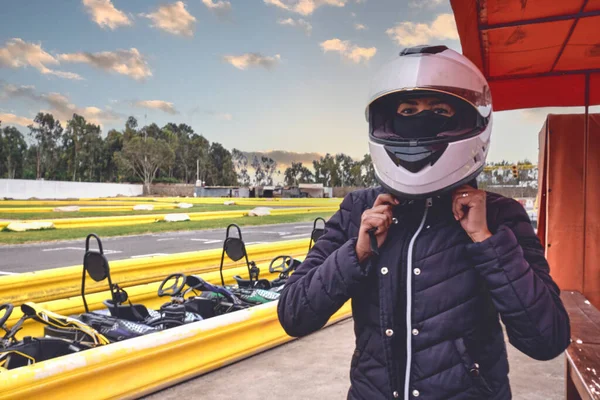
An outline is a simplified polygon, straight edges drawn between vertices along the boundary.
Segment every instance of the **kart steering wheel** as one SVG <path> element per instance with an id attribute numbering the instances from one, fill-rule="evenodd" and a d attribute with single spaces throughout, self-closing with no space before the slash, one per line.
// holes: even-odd
<path id="1" fill-rule="evenodd" d="M 0 327 L 3 327 L 11 315 L 14 307 L 11 303 L 5 303 L 1 305 L 0 306 L 0 312 L 5 309 L 4 313 L 0 319 Z"/>
<path id="2" fill-rule="evenodd" d="M 293 257 L 285 255 L 280 255 L 272 260 L 269 266 L 269 273 L 286 273 L 292 268 L 293 264 Z M 280 264 L 276 264 L 278 260 L 282 260 Z"/>
<path id="3" fill-rule="evenodd" d="M 166 277 L 161 283 L 158 289 L 158 296 L 163 297 L 168 295 L 170 296 L 174 296 L 178 295 L 186 284 L 186 276 L 181 273 L 175 273 Z M 174 283 L 170 286 L 165 289 L 164 285 L 172 279 L 174 279 Z"/>

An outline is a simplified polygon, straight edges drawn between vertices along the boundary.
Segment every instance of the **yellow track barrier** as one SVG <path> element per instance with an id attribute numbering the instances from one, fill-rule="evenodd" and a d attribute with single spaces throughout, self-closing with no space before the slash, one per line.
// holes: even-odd
<path id="1" fill-rule="evenodd" d="M 133 201 L 137 204 L 166 205 L 177 205 L 175 204 L 169 204 L 164 200 L 159 199 L 155 202 L 149 202 L 141 198 L 133 197 L 128 198 L 119 198 L 118 200 L 102 199 L 95 199 L 63 200 L 0 200 L 0 207 L 21 206 L 28 206 L 32 207 L 36 206 L 43 207 L 54 207 L 74 205 L 81 206 L 131 206 Z M 184 198 L 180 199 L 174 198 L 176 203 L 183 202 L 187 202 Z"/>
<path id="2" fill-rule="evenodd" d="M 248 309 L 105 346 L 2 373 L 0 381 L 0 399 L 42 399 L 46 400 L 81 399 L 134 399 L 235 362 L 292 340 L 281 328 L 276 313 L 276 301 Z M 351 310 L 349 301 L 328 322 L 334 323 L 350 316 Z"/>
<path id="3" fill-rule="evenodd" d="M 148 284 L 133 286 L 126 289 L 132 303 L 142 304 L 151 309 L 159 309 L 161 305 L 170 301 L 170 297 L 158 297 L 157 291 L 161 281 L 168 275 L 164 275 L 160 280 Z M 35 302 L 41 307 L 47 310 L 66 316 L 84 313 L 85 309 L 80 295 L 72 297 L 44 302 Z M 86 295 L 86 299 L 90 310 L 106 309 L 102 302 L 112 297 L 108 288 L 108 283 L 104 282 L 104 291 Z M 18 335 L 19 338 L 26 336 L 44 336 L 43 324 L 30 319 L 23 324 L 23 328 Z M 223 275 L 226 284 L 235 284 L 234 276 L 237 275 L 247 278 L 248 274 L 247 267 L 231 267 L 227 269 L 224 268 Z M 200 274 L 206 281 L 216 285 L 221 285 L 221 279 L 218 271 Z M 258 264 L 261 271 L 260 277 L 271 280 L 277 278 L 279 274 L 270 274 L 268 270 L 269 262 Z M 23 315 L 19 307 L 15 307 L 13 312 L 6 324 L 11 328 Z M 302 260 L 305 257 L 295 257 Z M 86 282 L 94 282 L 89 279 Z"/>
<path id="4" fill-rule="evenodd" d="M 78 211 L 68 212 L 63 212 L 57 211 L 57 213 L 77 215 L 78 212 L 115 212 L 130 211 L 133 213 L 137 213 L 132 208 L 139 203 L 134 204 L 119 206 L 82 206 Z M 30 207 L 8 208 L 0 207 L 0 213 L 9 213 L 13 214 L 54 212 L 55 207 Z M 153 206 L 155 210 L 177 209 L 177 205 L 171 205 L 167 204 L 165 205 L 159 204 L 145 203 Z"/>
<path id="5" fill-rule="evenodd" d="M 134 215 L 118 216 L 75 218 L 45 219 L 35 220 L 37 222 L 52 222 L 56 229 L 64 229 L 88 227 L 122 226 L 154 223 L 160 221 L 164 221 L 165 214 L 148 214 L 144 215 Z M 240 218 L 246 216 L 250 210 L 237 210 L 235 211 L 224 211 L 206 212 L 186 213 L 192 221 L 199 221 L 219 219 L 223 219 Z M 271 216 L 314 213 L 333 212 L 337 211 L 340 207 L 337 206 L 333 207 L 310 207 L 302 208 L 274 209 L 270 211 Z M 6 227 L 10 222 L 4 221 L 0 223 L 0 229 Z"/>
<path id="6" fill-rule="evenodd" d="M 207 204 L 214 205 L 223 204 L 227 201 L 233 201 L 236 205 L 259 206 L 270 206 L 309 207 L 326 207 L 339 205 L 343 199 L 341 198 L 308 198 L 304 199 L 294 198 L 233 198 L 186 197 L 184 198 L 172 197 L 138 197 L 132 198 L 116 197 L 114 201 L 143 201 L 182 202 L 194 204 Z M 110 201 L 110 198 L 102 198 L 101 201 Z"/>
<path id="7" fill-rule="evenodd" d="M 182 253 L 171 255 L 121 260 L 110 262 L 111 278 L 123 288 L 159 281 L 171 273 L 180 272 L 187 275 L 196 274 L 202 274 L 218 270 L 221 258 L 222 249 L 213 249 L 203 251 Z M 79 295 L 81 287 L 82 266 L 73 266 L 0 277 L 0 299 L 4 302 L 12 303 L 17 306 L 29 301 L 34 302 L 46 302 L 51 300 L 62 299 Z M 308 239 L 303 239 L 288 241 L 251 245 L 247 246 L 247 251 L 250 259 L 258 263 L 269 261 L 279 255 L 288 255 L 293 257 L 305 255 L 308 249 Z M 88 280 L 86 291 L 92 293 L 106 290 L 106 284 L 98 283 Z M 233 263 L 226 258 L 225 267 L 242 266 L 241 262 Z"/>

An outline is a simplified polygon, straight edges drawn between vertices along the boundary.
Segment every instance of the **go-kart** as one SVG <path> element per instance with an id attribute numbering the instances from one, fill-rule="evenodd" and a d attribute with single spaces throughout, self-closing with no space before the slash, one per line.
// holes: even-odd
<path id="1" fill-rule="evenodd" d="M 5 311 L 0 320 L 0 327 L 6 332 L 0 343 L 0 371 L 14 369 L 61 356 L 76 353 L 94 347 L 110 343 L 108 339 L 94 329 L 78 320 L 63 316 L 41 308 L 33 303 L 26 303 L 21 306 L 23 316 L 10 330 L 5 324 L 14 309 L 12 304 L 7 303 L 0 306 L 0 312 Z M 16 334 L 21 330 L 23 323 L 28 319 L 33 319 L 48 326 L 63 329 L 69 329 L 77 334 L 77 340 L 52 337 L 33 337 L 27 336 L 20 340 L 16 340 Z"/>
<path id="2" fill-rule="evenodd" d="M 163 305 L 159 311 L 152 310 L 141 304 L 132 304 L 126 291 L 117 284 L 112 282 L 108 260 L 104 255 L 101 241 L 96 234 L 89 234 L 86 239 L 86 250 L 83 263 L 81 294 L 84 303 L 85 313 L 72 317 L 95 328 L 107 337 L 111 342 L 124 340 L 191 322 L 202 320 L 202 316 L 189 313 L 171 302 Z M 96 282 L 107 280 L 111 295 L 110 299 L 103 301 L 106 309 L 102 310 L 90 311 L 86 299 L 85 285 L 87 274 Z M 75 340 L 79 332 L 69 329 L 57 328 L 50 326 L 45 326 L 45 335 L 66 338 Z M 98 244 L 98 251 L 90 250 L 89 243 L 91 238 L 95 238 Z"/>
<path id="3" fill-rule="evenodd" d="M 187 276 L 181 273 L 176 273 L 168 276 L 161 284 L 159 288 L 159 296 L 171 295 L 171 304 L 176 304 L 183 307 L 187 313 L 200 315 L 204 319 L 247 308 L 253 305 L 242 300 L 225 287 L 213 285 L 198 276 L 193 275 Z"/>
<path id="4" fill-rule="evenodd" d="M 310 251 L 314 243 L 324 234 L 326 221 L 321 217 L 319 217 L 314 220 L 313 227 L 313 229 L 311 233 L 311 236 L 308 250 Z M 321 228 L 317 228 L 318 221 L 323 223 L 323 227 Z"/>
<path id="5" fill-rule="evenodd" d="M 254 261 L 249 261 L 244 241 L 243 240 L 240 227 L 235 224 L 231 224 L 227 227 L 226 236 L 223 247 L 220 268 L 221 284 L 231 292 L 242 300 L 253 305 L 262 304 L 279 299 L 279 292 L 282 288 L 289 275 L 301 262 L 290 256 L 281 255 L 272 260 L 268 270 L 272 273 L 280 273 L 280 277 L 273 281 L 260 278 L 260 269 Z M 225 285 L 223 270 L 225 255 L 235 262 L 245 259 L 248 271 L 249 279 L 245 279 L 238 275 L 234 276 L 237 285 Z M 237 230 L 237 237 L 231 236 L 229 231 L 233 228 Z"/>

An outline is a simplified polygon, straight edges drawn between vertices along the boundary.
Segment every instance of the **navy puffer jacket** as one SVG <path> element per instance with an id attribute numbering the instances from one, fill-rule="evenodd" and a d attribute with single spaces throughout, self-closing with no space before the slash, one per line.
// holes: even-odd
<path id="1" fill-rule="evenodd" d="M 491 193 L 487 194 L 488 227 L 494 236 L 481 243 L 473 243 L 452 215 L 450 197 L 403 203 L 393 209 L 397 223 L 392 225 L 378 257 L 359 265 L 355 248 L 362 212 L 372 206 L 381 189 L 368 189 L 349 194 L 342 203 L 340 209 L 327 223 L 325 232 L 287 283 L 278 304 L 279 320 L 288 335 L 300 337 L 320 329 L 347 300 L 352 299 L 356 347 L 351 363 L 349 399 L 511 399 L 507 355 L 499 316 L 505 325 L 510 342 L 519 350 L 537 360 L 549 360 L 561 354 L 570 342 L 569 318 L 559 297 L 559 289 L 550 276 L 543 249 L 522 206 L 516 201 Z"/>

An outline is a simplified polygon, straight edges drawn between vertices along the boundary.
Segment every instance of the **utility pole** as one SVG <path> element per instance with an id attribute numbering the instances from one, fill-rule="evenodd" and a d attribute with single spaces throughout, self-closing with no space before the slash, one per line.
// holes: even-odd
<path id="1" fill-rule="evenodd" d="M 199 158 L 197 158 L 197 181 L 199 181 Z"/>

